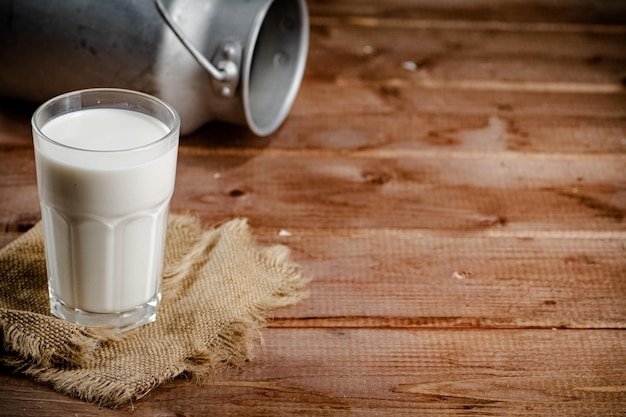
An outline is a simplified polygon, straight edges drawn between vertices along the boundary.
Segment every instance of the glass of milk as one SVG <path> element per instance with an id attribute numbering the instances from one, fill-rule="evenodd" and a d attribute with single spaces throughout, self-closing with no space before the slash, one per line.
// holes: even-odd
<path id="1" fill-rule="evenodd" d="M 160 287 L 168 208 L 174 189 L 178 147 L 180 118 L 169 104 L 147 94 L 122 89 L 88 89 L 58 96 L 41 105 L 33 115 L 32 122 L 38 187 L 45 238 L 45 248 L 51 311 L 55 316 L 81 325 L 111 328 L 116 331 L 125 331 L 155 320 L 161 296 Z"/>

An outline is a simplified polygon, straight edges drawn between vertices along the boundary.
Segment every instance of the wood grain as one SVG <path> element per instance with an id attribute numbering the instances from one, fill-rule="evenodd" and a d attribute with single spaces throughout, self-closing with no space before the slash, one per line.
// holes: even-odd
<path id="1" fill-rule="evenodd" d="M 423 83 L 453 80 L 492 82 L 496 80 L 506 83 L 522 82 L 527 85 L 536 83 L 544 85 L 551 82 L 566 86 L 600 90 L 612 86 L 612 91 L 622 91 L 626 53 L 623 46 L 626 41 L 626 25 L 622 33 L 576 33 L 541 31 L 526 32 L 489 29 L 479 30 L 472 25 L 469 31 L 462 28 L 419 26 L 406 25 L 406 21 L 368 20 L 314 19 L 311 33 L 313 46 L 309 55 L 307 71 L 308 76 L 321 79 L 337 79 L 356 78 L 374 80 L 411 77 L 414 81 Z"/>
<path id="2" fill-rule="evenodd" d="M 375 152 L 372 158 L 360 156 L 348 157 L 332 154 L 265 152 L 247 157 L 239 151 L 232 153 L 207 151 L 196 149 L 181 149 L 176 192 L 171 204 L 174 211 L 191 210 L 215 220 L 232 216 L 247 217 L 256 226 L 336 228 L 411 228 L 473 231 L 496 227 L 518 230 L 626 230 L 626 185 L 614 178 L 626 178 L 626 165 L 623 157 L 579 157 L 571 159 L 476 153 L 415 153 L 409 158 L 406 151 L 385 153 Z M 3 167 L 0 187 L 7 198 L 0 224 L 31 224 L 39 217 L 33 164 L 25 164 L 26 156 L 15 156 L 32 151 L 19 149 L 3 153 L 0 161 Z"/>
<path id="3" fill-rule="evenodd" d="M 587 331 L 561 330 L 477 330 L 420 331 L 351 329 L 269 329 L 265 332 L 265 344 L 255 359 L 240 370 L 229 371 L 218 379 L 204 386 L 182 379 L 165 385 L 153 392 L 148 400 L 122 410 L 105 410 L 70 399 L 22 378 L 16 380 L 0 373 L 0 387 L 12 383 L 14 390 L 8 393 L 0 388 L 0 415 L 12 415 L 6 410 L 23 410 L 22 416 L 40 416 L 42 404 L 52 404 L 66 414 L 107 416 L 130 414 L 137 416 L 182 416 L 223 415 L 270 416 L 321 415 L 432 416 L 475 415 L 519 416 L 538 415 L 583 416 L 593 415 L 621 416 L 626 394 L 626 346 L 621 332 L 608 330 Z"/>
<path id="4" fill-rule="evenodd" d="M 605 328 L 626 329 L 625 233 L 596 238 L 583 234 L 524 237 L 500 234 L 495 237 L 424 231 L 406 230 L 335 230 L 314 232 L 309 229 L 286 229 L 291 236 L 281 238 L 280 242 L 289 246 L 313 278 L 310 298 L 297 306 L 277 312 L 272 327 L 366 328 L 465 329 L 490 328 L 567 328 L 594 329 Z M 277 229 L 264 231 L 263 240 L 269 242 L 276 241 Z"/>
<path id="5" fill-rule="evenodd" d="M 334 228 L 408 228 L 478 230 L 494 227 L 541 230 L 625 230 L 624 217 L 626 207 L 624 183 L 613 183 L 614 175 L 626 179 L 626 166 L 620 158 L 562 160 L 486 157 L 452 159 L 451 155 L 423 155 L 413 158 L 403 158 L 396 153 L 384 160 L 379 159 L 312 156 L 305 158 L 290 158 L 265 153 L 254 158 L 201 155 L 183 157 L 184 162 L 178 176 L 179 185 L 172 206 L 175 210 L 187 209 L 217 217 L 235 215 L 249 218 L 256 226 Z M 212 178 L 213 171 L 221 174 L 219 179 Z"/>

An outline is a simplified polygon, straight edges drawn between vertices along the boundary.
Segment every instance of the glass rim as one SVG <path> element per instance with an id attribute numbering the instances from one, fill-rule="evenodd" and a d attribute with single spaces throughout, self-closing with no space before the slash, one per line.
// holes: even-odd
<path id="1" fill-rule="evenodd" d="M 31 118 L 31 125 L 35 133 L 41 138 L 52 145 L 84 153 L 105 154 L 126 153 L 140 151 L 152 148 L 157 146 L 172 136 L 175 132 L 179 131 L 181 122 L 177 111 L 168 103 L 150 94 L 134 90 L 118 88 L 108 88 L 93 88 L 77 90 L 72 91 L 55 96 L 47 100 L 36 109 Z M 162 107 L 172 116 L 173 124 L 171 128 L 162 120 L 152 115 L 128 108 L 116 107 L 107 105 L 87 107 L 58 114 L 57 117 L 63 114 L 69 114 L 75 111 L 88 109 L 111 108 L 138 112 L 154 118 L 165 124 L 168 130 L 164 135 L 147 144 L 123 149 L 108 149 L 104 150 L 88 149 L 67 145 L 59 142 L 51 138 L 45 134 L 41 130 L 45 124 L 40 126 L 37 120 L 40 115 L 48 108 L 55 103 L 72 96 L 78 96 L 84 94 L 91 94 L 93 93 L 112 93 L 123 94 L 129 96 L 138 96 L 153 102 Z M 48 119 L 48 121 L 52 120 L 53 118 Z"/>

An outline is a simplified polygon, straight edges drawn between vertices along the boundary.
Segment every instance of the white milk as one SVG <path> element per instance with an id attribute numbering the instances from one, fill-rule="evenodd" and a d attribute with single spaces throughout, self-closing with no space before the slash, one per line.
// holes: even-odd
<path id="1" fill-rule="evenodd" d="M 44 221 L 48 273 L 51 296 L 59 298 L 68 308 L 97 313 L 117 313 L 127 311 L 160 297 L 160 279 L 168 206 L 174 187 L 177 153 L 177 137 L 145 147 L 166 135 L 169 131 L 163 123 L 153 117 L 129 110 L 97 108 L 77 111 L 54 118 L 40 129 L 49 138 L 66 147 L 53 144 L 45 140 L 35 140 L 35 147 L 39 193 Z"/>

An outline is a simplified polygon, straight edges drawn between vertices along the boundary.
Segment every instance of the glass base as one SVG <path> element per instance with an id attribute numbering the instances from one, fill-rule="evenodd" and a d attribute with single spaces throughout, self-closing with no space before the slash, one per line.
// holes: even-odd
<path id="1" fill-rule="evenodd" d="M 147 302 L 128 311 L 117 313 L 94 313 L 68 307 L 63 301 L 51 294 L 50 299 L 51 313 L 55 316 L 66 321 L 85 326 L 102 328 L 111 330 L 115 332 L 124 332 L 155 321 L 160 300 L 160 294 Z"/>

